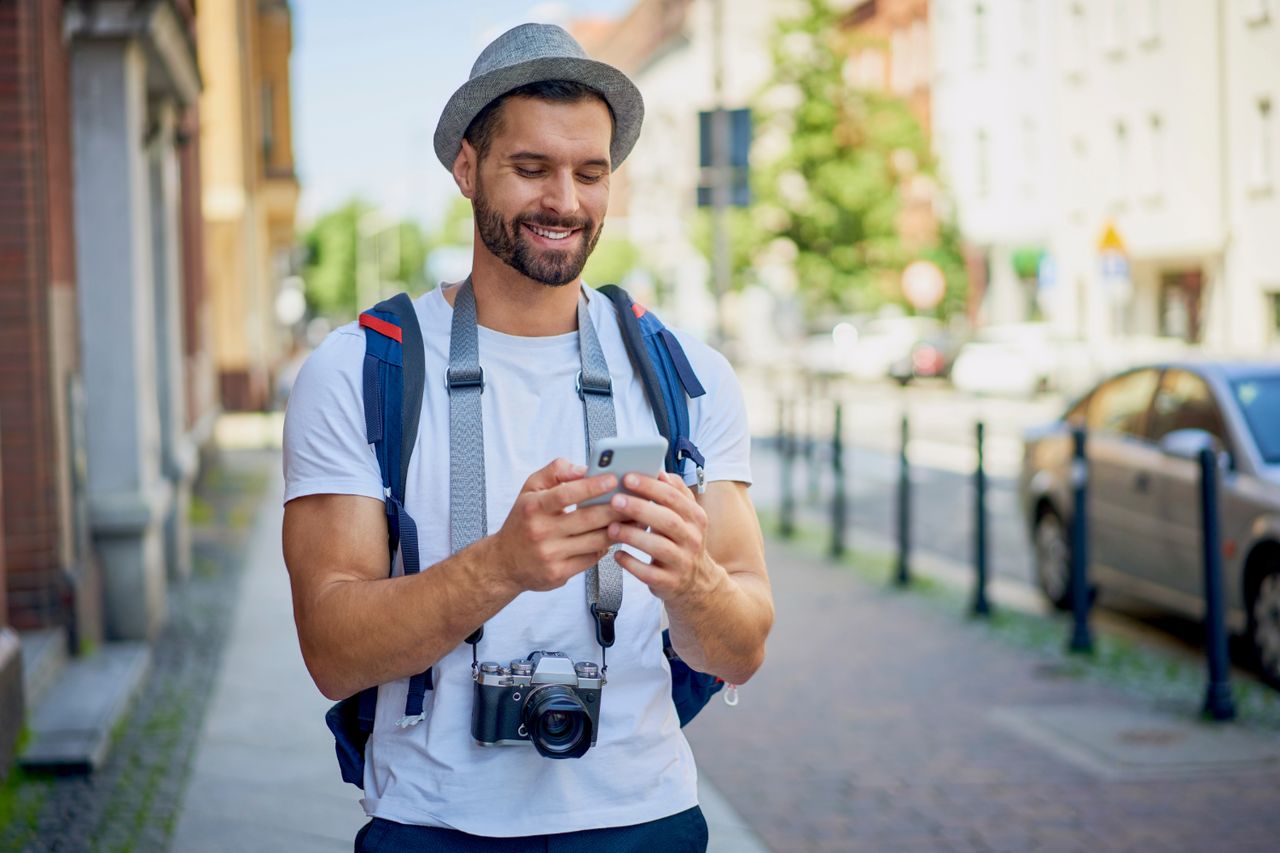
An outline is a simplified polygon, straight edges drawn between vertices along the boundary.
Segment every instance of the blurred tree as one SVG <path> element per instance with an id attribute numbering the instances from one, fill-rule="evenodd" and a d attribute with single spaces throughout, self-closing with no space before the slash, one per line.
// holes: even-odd
<path id="1" fill-rule="evenodd" d="M 357 198 L 319 217 L 305 235 L 306 259 L 302 273 L 310 313 L 345 322 L 357 313 L 357 271 L 361 219 L 373 211 L 373 207 Z M 416 294 L 426 288 L 425 260 L 432 246 L 431 240 L 414 220 L 404 220 L 391 226 L 396 232 L 393 241 L 385 228 L 376 236 L 383 248 L 378 274 L 388 287 L 405 289 Z M 364 240 L 374 239 L 366 234 Z"/>
<path id="2" fill-rule="evenodd" d="M 780 22 L 773 41 L 774 76 L 756 105 L 757 140 L 753 153 L 758 162 L 752 176 L 757 201 L 752 210 L 753 225 L 762 235 L 759 246 L 785 241 L 792 245 L 798 287 L 808 310 L 869 310 L 888 302 L 902 302 L 899 275 L 908 262 L 925 257 L 940 265 L 948 282 L 948 296 L 940 310 L 945 311 L 963 305 L 964 269 L 954 227 L 941 222 L 922 238 L 918 233 L 904 240 L 903 193 L 908 184 L 918 186 L 922 178 L 936 188 L 935 169 L 926 134 L 902 100 L 853 87 L 845 78 L 851 36 L 840 29 L 840 15 L 827 0 L 802 0 L 800 16 Z"/>
<path id="3" fill-rule="evenodd" d="M 588 261 L 582 275 L 585 280 L 594 287 L 610 284 L 618 284 L 637 266 L 639 259 L 639 252 L 633 244 L 624 239 L 602 237 L 597 244 Z"/>
<path id="4" fill-rule="evenodd" d="M 308 305 L 311 312 L 345 322 L 356 314 L 356 283 L 358 224 L 361 215 L 370 208 L 360 200 L 352 200 L 341 207 L 319 217 L 305 235 L 306 261 L 302 273 Z"/>

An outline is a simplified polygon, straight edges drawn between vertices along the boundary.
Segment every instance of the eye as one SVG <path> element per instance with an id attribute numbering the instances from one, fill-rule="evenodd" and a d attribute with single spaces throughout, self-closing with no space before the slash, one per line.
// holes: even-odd
<path id="1" fill-rule="evenodd" d="M 601 173 L 595 173 L 581 174 L 581 173 L 577 176 L 579 181 L 585 184 L 593 184 L 601 180 L 605 176 Z"/>
<path id="2" fill-rule="evenodd" d="M 535 178 L 541 176 L 543 173 L 541 169 L 533 168 L 533 169 L 517 166 L 513 169 L 519 176 L 529 178 Z"/>

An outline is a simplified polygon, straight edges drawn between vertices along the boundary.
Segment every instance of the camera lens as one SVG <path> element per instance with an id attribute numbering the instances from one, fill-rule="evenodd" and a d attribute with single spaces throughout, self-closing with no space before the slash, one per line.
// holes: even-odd
<path id="1" fill-rule="evenodd" d="M 542 756 L 553 758 L 579 758 L 590 748 L 592 729 L 591 719 L 581 700 L 571 689 L 562 685 L 549 685 L 536 689 L 528 695 L 522 710 L 523 723 L 534 746 Z"/>
<path id="2" fill-rule="evenodd" d="M 602 452 L 599 461 L 599 467 L 603 468 L 608 466 L 611 462 L 613 457 L 613 450 L 606 450 Z"/>

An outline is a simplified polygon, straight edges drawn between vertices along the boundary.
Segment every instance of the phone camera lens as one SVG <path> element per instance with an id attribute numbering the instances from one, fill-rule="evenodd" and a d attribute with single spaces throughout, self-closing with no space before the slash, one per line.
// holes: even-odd
<path id="1" fill-rule="evenodd" d="M 599 463 L 599 467 L 606 467 L 611 463 L 613 456 L 613 450 L 606 450 L 601 453 Z"/>

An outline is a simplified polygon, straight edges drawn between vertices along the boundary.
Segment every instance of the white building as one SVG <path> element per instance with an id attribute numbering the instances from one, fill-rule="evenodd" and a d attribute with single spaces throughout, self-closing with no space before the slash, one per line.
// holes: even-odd
<path id="1" fill-rule="evenodd" d="M 934 0 L 936 142 L 957 201 L 963 233 L 970 242 L 991 249 L 991 292 L 984 320 L 1015 319 L 1025 304 L 1006 283 L 1001 247 L 1027 246 L 1044 237 L 1056 271 L 1039 295 L 1046 316 L 1059 330 L 1094 341 L 1164 338 L 1203 345 L 1212 350 L 1249 355 L 1280 343 L 1280 212 L 1280 2 L 1273 0 L 1026 0 L 974 2 Z M 1123 263 L 1105 263 L 1103 242 L 1122 247 Z"/>
<path id="2" fill-rule="evenodd" d="M 1036 258 L 1050 245 L 1057 190 L 1053 167 L 1058 131 L 1050 92 L 1055 60 L 1052 11 L 1058 0 L 934 0 L 930 10 L 934 44 L 933 113 L 934 142 L 943 178 L 953 200 L 959 225 L 967 243 L 981 254 L 987 283 L 978 318 L 983 323 L 1017 322 L 1035 316 L 1038 307 Z"/>
<path id="3" fill-rule="evenodd" d="M 716 4 L 721 4 L 722 103 L 727 110 L 749 106 L 771 74 L 770 40 L 779 9 L 787 5 L 779 0 L 639 0 L 617 28 L 588 50 L 625 69 L 642 93 L 646 109 L 644 129 L 619 178 L 625 185 L 614 204 L 606 231 L 626 238 L 638 248 L 642 261 L 669 290 L 664 308 L 681 327 L 703 335 L 711 334 L 715 320 L 711 263 L 694 241 L 698 232 L 696 198 L 699 181 L 699 112 L 715 108 Z M 641 293 L 644 283 L 631 283 Z"/>

